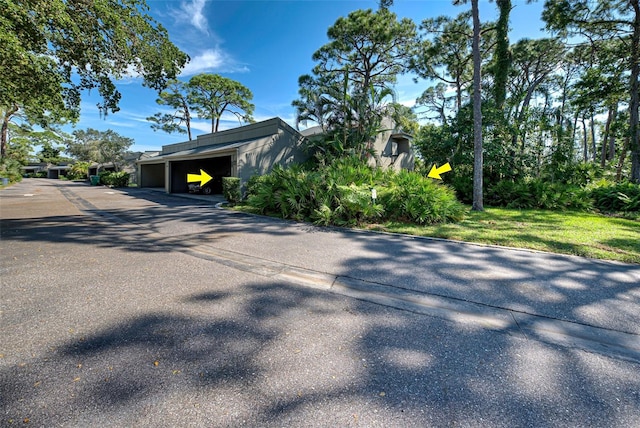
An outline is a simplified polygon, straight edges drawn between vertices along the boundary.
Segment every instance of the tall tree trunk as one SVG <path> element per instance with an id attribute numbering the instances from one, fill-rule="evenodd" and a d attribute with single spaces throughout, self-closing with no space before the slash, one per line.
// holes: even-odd
<path id="1" fill-rule="evenodd" d="M 594 163 L 597 161 L 597 155 L 595 133 L 596 135 L 595 128 L 595 122 L 594 113 L 595 112 L 591 111 L 590 124 L 591 139 L 592 149 L 592 159 Z"/>
<path id="2" fill-rule="evenodd" d="M 577 126 L 579 114 L 580 113 L 576 111 L 574 118 L 573 124 L 572 135 L 571 142 L 572 140 L 572 145 L 575 145 L 576 140 Z"/>
<path id="3" fill-rule="evenodd" d="M 585 118 L 583 117 L 581 121 L 583 126 L 583 161 L 586 163 L 588 160 L 588 136 L 586 122 Z"/>
<path id="4" fill-rule="evenodd" d="M 632 164 L 630 180 L 635 183 L 640 183 L 640 122 L 639 118 L 640 98 L 639 88 L 640 68 L 640 5 L 639 0 L 628 0 L 635 13 L 633 24 L 633 30 L 631 48 L 631 72 L 630 81 L 631 79 L 630 89 L 631 95 L 629 107 L 630 111 L 630 137 L 631 159 Z"/>
<path id="5" fill-rule="evenodd" d="M 499 17 L 496 26 L 496 32 L 495 59 L 493 72 L 494 76 L 494 97 L 496 108 L 501 114 L 506 97 L 506 89 L 511 61 L 509 49 L 509 40 L 508 36 L 509 28 L 509 17 L 511 9 L 511 0 L 495 0 L 499 10 Z"/>
<path id="6" fill-rule="evenodd" d="M 604 134 L 602 142 L 602 146 L 600 163 L 601 167 L 605 167 L 607 158 L 607 152 L 611 130 L 611 125 L 614 119 L 617 112 L 617 103 L 613 103 L 615 104 L 610 105 L 608 110 L 607 121 L 606 119 Z"/>
<path id="7" fill-rule="evenodd" d="M 473 41 L 472 45 L 473 57 L 473 89 L 474 87 L 473 100 L 474 156 L 473 189 L 473 200 L 472 209 L 475 211 L 483 211 L 483 147 L 482 140 L 481 79 L 480 31 L 481 30 L 478 5 L 479 0 L 471 0 L 473 21 Z"/>
<path id="8" fill-rule="evenodd" d="M 185 122 L 187 129 L 188 137 L 190 142 L 192 140 L 191 123 L 191 117 L 189 107 L 186 101 L 186 100 L 183 99 L 183 106 L 182 106 L 184 114 Z"/>
<path id="9" fill-rule="evenodd" d="M 15 105 L 5 111 L 2 119 L 2 123 L 0 131 L 0 160 L 5 158 L 6 154 L 8 139 L 8 131 L 9 123 L 13 115 L 18 112 L 19 108 L 17 105 Z"/>
<path id="10" fill-rule="evenodd" d="M 617 182 L 621 181 L 622 175 L 622 171 L 626 157 L 627 152 L 629 149 L 630 141 L 630 137 L 627 137 L 624 142 L 616 168 L 616 180 Z"/>

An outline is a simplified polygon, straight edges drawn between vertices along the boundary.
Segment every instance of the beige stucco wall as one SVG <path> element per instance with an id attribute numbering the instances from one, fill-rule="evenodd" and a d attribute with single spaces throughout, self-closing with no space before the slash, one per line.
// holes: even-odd
<path id="1" fill-rule="evenodd" d="M 237 153 L 237 176 L 245 183 L 252 175 L 262 175 L 267 173 L 276 165 L 286 166 L 292 163 L 300 163 L 306 160 L 308 157 L 302 149 L 303 138 L 300 134 L 291 132 L 285 127 L 283 128 L 278 128 L 274 134 L 260 139 L 244 146 L 239 147 Z"/>
<path id="2" fill-rule="evenodd" d="M 373 166 L 379 166 L 383 168 L 392 168 L 396 170 L 404 169 L 413 170 L 415 165 L 415 161 L 411 145 L 409 140 L 399 137 L 395 130 L 395 124 L 391 118 L 384 118 L 381 125 L 384 130 L 375 140 L 373 146 L 375 153 L 375 158 L 370 159 L 369 163 Z"/>

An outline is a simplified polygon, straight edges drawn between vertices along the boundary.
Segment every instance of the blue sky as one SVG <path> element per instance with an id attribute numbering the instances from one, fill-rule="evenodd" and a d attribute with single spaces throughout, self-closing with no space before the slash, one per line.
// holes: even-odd
<path id="1" fill-rule="evenodd" d="M 299 76 L 310 72 L 314 65 L 311 57 L 316 50 L 328 42 L 326 31 L 339 17 L 357 9 L 377 9 L 378 0 L 343 1 L 339 0 L 225 0 L 147 0 L 151 16 L 168 29 L 171 40 L 192 58 L 179 78 L 185 81 L 197 73 L 216 73 L 240 82 L 253 92 L 255 108 L 254 118 L 259 121 L 278 116 L 292 125 L 296 123 L 291 103 L 297 96 Z M 153 131 L 145 119 L 163 108 L 156 104 L 157 93 L 142 86 L 139 79 L 132 78 L 117 82 L 122 95 L 119 112 L 101 118 L 97 109 L 97 93 L 84 93 L 80 120 L 75 129 L 93 128 L 100 130 L 112 129 L 121 135 L 135 140 L 133 151 L 158 150 L 164 145 L 186 140 L 186 134 L 170 134 Z M 423 19 L 442 15 L 455 16 L 470 6 L 453 6 L 451 0 L 396 0 L 391 10 L 400 18 L 407 17 L 419 24 Z M 528 4 L 523 0 L 512 0 L 514 7 L 511 16 L 511 43 L 525 37 L 532 38 L 540 37 L 543 24 L 540 19 L 542 1 Z M 395 89 L 400 102 L 410 105 L 429 85 L 428 81 L 413 82 L 412 75 L 400 76 Z M 495 20 L 496 4 L 485 0 L 480 1 L 481 21 Z M 195 121 L 194 134 L 199 135 L 210 131 L 209 121 Z M 240 125 L 233 116 L 221 124 L 221 130 Z"/>

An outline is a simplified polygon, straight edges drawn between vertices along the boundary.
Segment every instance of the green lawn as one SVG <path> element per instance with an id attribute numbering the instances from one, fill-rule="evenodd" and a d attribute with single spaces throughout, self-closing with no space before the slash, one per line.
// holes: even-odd
<path id="1" fill-rule="evenodd" d="M 429 226 L 420 226 L 398 223 L 390 223 L 371 225 L 369 229 L 423 236 L 434 237 L 539 250 L 633 263 L 640 263 L 640 221 L 606 216 L 589 213 L 568 211 L 564 212 L 533 210 L 522 210 L 498 208 L 489 208 L 482 212 L 470 211 L 462 222 Z"/>

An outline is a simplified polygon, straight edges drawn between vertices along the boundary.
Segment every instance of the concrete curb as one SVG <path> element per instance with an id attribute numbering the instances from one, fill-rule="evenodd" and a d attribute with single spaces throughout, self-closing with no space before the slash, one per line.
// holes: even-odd
<path id="1" fill-rule="evenodd" d="M 226 265 L 240 270 L 302 286 L 314 288 L 389 307 L 444 319 L 456 323 L 489 329 L 567 347 L 580 349 L 630 361 L 640 362 L 640 335 L 557 319 L 474 302 L 409 290 L 389 284 L 380 284 L 353 278 L 305 269 L 203 245 L 192 249 L 184 250 L 188 254 Z"/>

